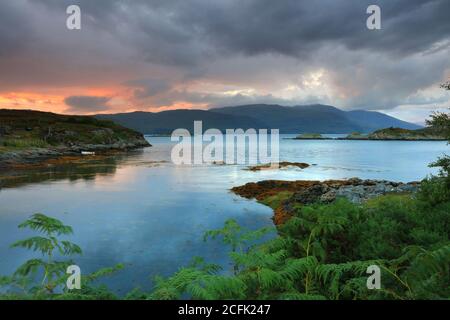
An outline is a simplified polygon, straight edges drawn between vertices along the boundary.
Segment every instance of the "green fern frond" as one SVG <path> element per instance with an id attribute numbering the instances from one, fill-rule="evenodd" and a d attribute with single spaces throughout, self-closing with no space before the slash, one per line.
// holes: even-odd
<path id="1" fill-rule="evenodd" d="M 67 235 L 73 233 L 73 231 L 71 227 L 63 224 L 59 219 L 52 218 L 40 213 L 37 213 L 33 215 L 32 214 L 31 218 L 22 223 L 17 227 L 22 228 L 27 228 L 44 233 L 49 236 L 53 234 L 59 235 L 63 234 Z"/>
<path id="2" fill-rule="evenodd" d="M 122 264 L 118 264 L 112 267 L 102 268 L 90 274 L 86 275 L 85 275 L 81 278 L 87 283 L 97 280 L 99 278 L 112 275 L 124 269 L 126 265 Z"/>
<path id="3" fill-rule="evenodd" d="M 18 267 L 14 273 L 15 276 L 27 276 L 30 274 L 36 273 L 36 272 L 40 267 L 44 267 L 46 263 L 43 260 L 39 259 L 30 259 L 20 266 Z"/>
<path id="4" fill-rule="evenodd" d="M 37 236 L 22 240 L 20 240 L 12 244 L 11 247 L 20 247 L 33 250 L 34 251 L 39 251 L 43 254 L 47 254 L 47 255 L 51 254 L 55 247 L 55 243 L 54 240 L 48 238 Z"/>
<path id="5" fill-rule="evenodd" d="M 77 245 L 71 242 L 65 240 L 60 242 L 60 245 L 58 245 L 59 250 L 62 255 L 66 255 L 82 254 L 82 249 Z"/>

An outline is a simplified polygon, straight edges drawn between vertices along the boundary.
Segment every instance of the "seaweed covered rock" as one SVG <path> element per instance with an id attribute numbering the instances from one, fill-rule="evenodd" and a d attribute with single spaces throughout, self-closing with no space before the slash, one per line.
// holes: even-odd
<path id="1" fill-rule="evenodd" d="M 412 182 L 406 183 L 381 180 L 364 180 L 357 178 L 342 180 L 333 180 L 319 181 L 309 180 L 287 181 L 269 180 L 252 183 L 233 188 L 232 191 L 241 196 L 249 199 L 254 198 L 263 203 L 279 203 L 277 207 L 272 206 L 274 210 L 274 220 L 275 224 L 281 224 L 289 218 L 297 205 L 306 205 L 316 203 L 330 203 L 339 198 L 345 198 L 351 202 L 356 204 L 360 204 L 372 198 L 391 193 L 412 193 L 418 191 L 420 184 L 419 182 Z M 283 195 L 282 201 L 273 201 L 278 195 Z"/>

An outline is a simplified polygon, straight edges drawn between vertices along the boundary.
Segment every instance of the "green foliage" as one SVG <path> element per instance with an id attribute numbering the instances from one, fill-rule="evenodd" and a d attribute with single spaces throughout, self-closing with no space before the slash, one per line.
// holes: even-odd
<path id="1" fill-rule="evenodd" d="M 450 282 L 450 244 L 445 244 L 433 250 L 427 250 L 419 246 L 412 246 L 405 248 L 404 253 L 399 259 L 393 261 L 392 268 L 405 268 L 402 271 L 401 282 L 407 289 L 405 293 L 407 299 L 448 299 L 450 292 L 449 286 Z"/>
<path id="2" fill-rule="evenodd" d="M 244 230 L 233 220 L 226 221 L 224 228 L 208 232 L 205 238 L 220 239 L 231 247 L 230 258 L 234 266 L 232 276 L 224 274 L 219 268 L 211 268 L 203 262 L 181 269 L 170 278 L 158 278 L 153 293 L 147 294 L 139 291 L 134 298 L 169 299 L 191 298 L 198 299 L 361 299 L 448 299 L 450 295 L 449 281 L 450 251 L 448 232 L 450 225 L 450 202 L 432 206 L 422 200 L 403 195 L 390 195 L 377 198 L 359 206 L 342 199 L 331 204 L 321 205 L 299 206 L 294 216 L 278 229 L 279 236 L 256 245 L 249 245 L 248 238 L 252 241 L 265 234 L 266 230 L 251 232 Z M 366 285 L 367 277 L 366 271 L 369 265 L 378 265 L 382 271 L 382 290 L 369 290 Z"/>
<path id="3" fill-rule="evenodd" d="M 155 277 L 153 290 L 149 293 L 137 288 L 126 295 L 125 299 L 294 299 L 300 300 L 339 299 L 448 299 L 450 295 L 450 244 L 449 240 L 450 220 L 450 202 L 431 204 L 422 199 L 404 195 L 390 195 L 373 199 L 362 205 L 356 205 L 342 199 L 330 204 L 316 204 L 308 206 L 297 206 L 294 216 L 278 228 L 278 235 L 266 241 L 260 241 L 272 229 L 268 228 L 254 231 L 243 228 L 235 220 L 228 220 L 222 229 L 207 231 L 205 239 L 220 240 L 230 248 L 229 256 L 233 266 L 232 272 L 228 272 L 213 264 L 208 264 L 201 258 L 194 258 L 191 264 L 167 278 Z M 72 234 L 72 228 L 55 219 L 40 214 L 36 214 L 19 226 L 39 232 L 43 236 L 36 236 L 16 242 L 12 247 L 21 247 L 39 252 L 44 258 L 31 259 L 18 268 L 12 276 L 0 278 L 0 286 L 11 288 L 7 293 L 0 295 L 0 299 L 117 299 L 105 286 L 94 287 L 93 283 L 100 277 L 111 275 L 125 267 L 121 264 L 111 268 L 104 268 L 82 278 L 82 290 L 69 291 L 63 287 L 67 278 L 64 271 L 71 261 L 53 261 L 54 252 L 66 256 L 82 253 L 79 247 L 65 240 L 58 240 L 56 236 Z M 367 277 L 366 270 L 369 265 L 378 265 L 382 271 L 382 290 L 368 290 L 366 286 Z M 45 275 L 42 281 L 36 282 L 35 276 L 41 269 Z M 63 288 L 58 293 L 54 291 L 59 287 Z"/>
<path id="4" fill-rule="evenodd" d="M 247 230 L 242 228 L 235 220 L 231 219 L 226 221 L 224 227 L 220 229 L 207 231 L 204 235 L 205 242 L 209 238 L 214 239 L 221 238 L 224 244 L 230 246 L 232 254 L 238 253 L 242 253 L 249 250 L 250 246 L 257 240 L 269 232 L 273 230 L 273 228 L 264 228 L 259 230 L 253 231 Z M 236 275 L 239 271 L 239 265 L 235 263 L 233 267 L 233 270 Z"/>
<path id="5" fill-rule="evenodd" d="M 3 147 L 18 148 L 44 148 L 49 146 L 48 143 L 41 139 L 35 138 L 20 138 L 22 139 L 14 138 L 10 138 L 0 141 L 0 145 L 5 146 Z"/>
<path id="6" fill-rule="evenodd" d="M 51 236 L 53 234 L 59 235 L 63 234 L 67 235 L 73 233 L 72 227 L 64 225 L 61 221 L 56 219 L 46 216 L 40 213 L 36 213 L 29 219 L 22 223 L 17 227 L 22 228 L 28 228 L 46 234 L 47 236 Z"/>
<path id="7" fill-rule="evenodd" d="M 31 299 L 35 300 L 46 299 L 113 299 L 117 298 L 105 286 L 95 287 L 91 284 L 99 278 L 113 274 L 124 268 L 124 265 L 120 264 L 110 268 L 104 268 L 90 274 L 81 276 L 81 290 L 69 291 L 65 286 L 68 275 L 66 273 L 67 267 L 74 264 L 72 260 L 55 260 L 55 255 L 66 257 L 82 254 L 82 250 L 78 245 L 66 240 L 60 240 L 56 237 L 63 235 L 69 235 L 73 233 L 72 228 L 58 220 L 37 212 L 17 227 L 26 228 L 42 234 L 39 236 L 35 236 L 12 243 L 11 248 L 20 247 L 40 253 L 43 258 L 34 258 L 27 261 L 17 268 L 12 276 L 0 276 L 0 288 L 5 288 L 0 295 L 0 299 Z"/>
<path id="8" fill-rule="evenodd" d="M 436 112 L 431 115 L 431 119 L 427 123 L 438 129 L 444 133 L 446 137 L 450 143 L 450 113 Z M 447 154 L 443 156 L 429 166 L 435 167 L 439 167 L 440 169 L 439 177 L 445 179 L 447 188 L 450 188 L 450 176 L 449 178 L 450 170 L 450 158 Z"/>
<path id="9" fill-rule="evenodd" d="M 117 264 L 116 266 L 110 267 L 102 268 L 90 274 L 84 275 L 81 278 L 81 290 L 72 290 L 70 291 L 65 288 L 62 294 L 59 294 L 53 297 L 54 299 L 63 300 L 114 300 L 118 297 L 110 291 L 105 285 L 95 286 L 94 287 L 93 283 L 100 278 L 113 275 L 121 270 L 125 267 L 123 264 Z M 62 279 L 65 281 L 65 278 Z"/>
<path id="10" fill-rule="evenodd" d="M 274 195 L 267 197 L 263 200 L 260 202 L 274 209 L 278 208 L 282 203 L 283 202 L 288 199 L 293 195 L 293 192 L 287 191 L 283 191 Z"/>
<path id="11" fill-rule="evenodd" d="M 217 265 L 211 264 L 206 264 L 201 258 L 196 258 L 190 266 L 182 268 L 171 277 L 165 279 L 161 277 L 154 278 L 155 284 L 152 294 L 144 295 L 146 299 L 159 300 L 167 300 L 184 298 L 188 296 L 194 299 L 205 299 L 209 300 L 222 298 L 227 299 L 237 298 L 242 295 L 242 289 L 244 284 L 237 278 L 222 276 L 215 274 L 221 269 Z"/>
<path id="12" fill-rule="evenodd" d="M 429 165 L 432 167 L 439 167 L 440 169 L 438 176 L 432 176 L 426 180 L 434 180 L 431 185 L 426 183 L 422 192 L 423 197 L 427 198 L 435 204 L 438 203 L 450 200 L 450 156 L 444 155 L 431 164 Z M 427 120 L 427 125 L 431 126 L 442 132 L 450 143 L 450 113 L 436 112 L 431 115 L 431 119 Z M 450 81 L 440 86 L 446 90 L 450 90 Z M 434 189 L 431 187 L 437 187 Z"/>
<path id="13" fill-rule="evenodd" d="M 75 145 L 80 146 L 96 144 L 113 144 L 123 142 L 135 142 L 138 140 L 145 145 L 145 139 L 137 132 L 119 125 L 111 121 L 98 119 L 94 117 L 86 116 L 76 116 L 60 115 L 51 113 L 28 110 L 6 110 L 0 110 L 0 123 L 7 128 L 6 132 L 0 141 L 0 151 L 8 151 L 18 149 L 37 148 L 48 148 L 52 146 L 65 146 L 69 147 Z"/>
<path id="14" fill-rule="evenodd" d="M 27 228 L 43 234 L 43 236 L 36 236 L 13 243 L 11 247 L 20 247 L 41 253 L 44 259 L 31 259 L 27 261 L 18 268 L 14 274 L 12 281 L 23 281 L 22 278 L 33 277 L 41 270 L 43 271 L 43 277 L 40 288 L 34 286 L 33 290 L 46 290 L 51 294 L 60 282 L 60 278 L 64 276 L 66 269 L 71 263 L 71 261 L 55 261 L 54 256 L 57 251 L 62 256 L 68 256 L 82 253 L 81 248 L 67 240 L 59 241 L 56 237 L 60 235 L 67 235 L 72 233 L 72 228 L 65 225 L 59 220 L 38 213 L 31 216 L 31 218 L 19 225 L 19 228 Z"/>
<path id="15" fill-rule="evenodd" d="M 425 202 L 433 206 L 443 203 L 450 200 L 450 190 L 449 179 L 444 176 L 430 176 L 423 180 L 420 187 L 421 191 L 418 195 L 419 198 Z M 443 158 L 438 161 L 445 160 Z M 439 164 L 436 161 L 434 164 Z"/>

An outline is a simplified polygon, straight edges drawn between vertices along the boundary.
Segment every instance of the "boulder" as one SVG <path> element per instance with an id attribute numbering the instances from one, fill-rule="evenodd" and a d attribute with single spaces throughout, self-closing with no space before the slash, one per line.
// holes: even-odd
<path id="1" fill-rule="evenodd" d="M 316 184 L 299 191 L 294 194 L 292 199 L 293 199 L 297 202 L 304 204 L 308 204 L 316 202 L 320 199 L 321 196 L 328 192 L 330 188 L 327 186 L 323 184 Z"/>

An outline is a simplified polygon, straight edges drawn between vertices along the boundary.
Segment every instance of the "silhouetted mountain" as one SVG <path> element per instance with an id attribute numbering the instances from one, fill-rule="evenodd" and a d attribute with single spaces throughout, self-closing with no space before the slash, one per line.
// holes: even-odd
<path id="1" fill-rule="evenodd" d="M 216 128 L 220 130 L 242 128 L 242 129 L 255 128 L 280 129 L 280 133 L 340 133 L 361 132 L 366 133 L 389 127 L 396 127 L 408 129 L 417 129 L 421 126 L 400 120 L 379 112 L 359 110 L 346 112 L 332 106 L 324 105 L 309 105 L 289 107 L 277 105 L 256 104 L 242 106 L 226 107 L 207 110 L 181 110 L 165 111 L 157 113 L 145 112 L 139 112 L 105 115 L 100 115 L 96 117 L 113 120 L 122 125 L 147 134 L 169 133 L 178 128 L 185 128 L 192 131 L 194 119 L 203 121 L 203 129 Z"/>

